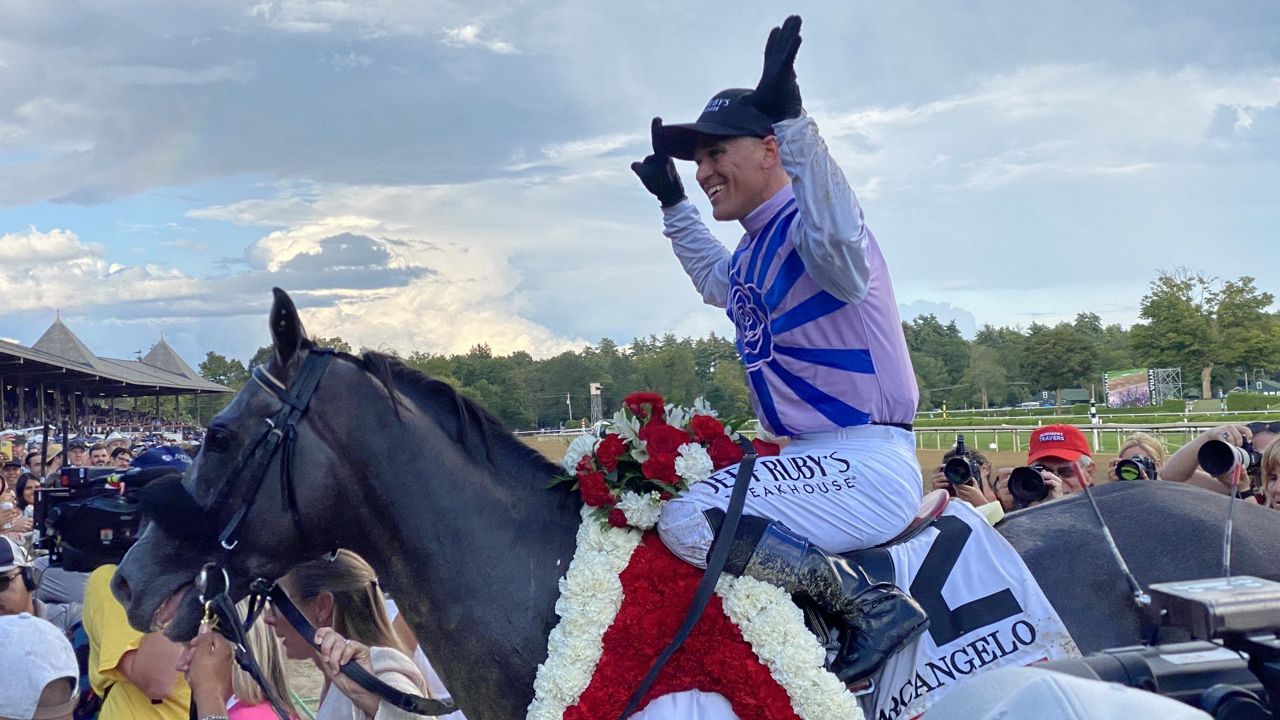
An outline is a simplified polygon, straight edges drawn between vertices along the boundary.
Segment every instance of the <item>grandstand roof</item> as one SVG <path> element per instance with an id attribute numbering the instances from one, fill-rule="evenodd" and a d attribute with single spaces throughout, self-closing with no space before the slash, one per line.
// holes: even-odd
<path id="1" fill-rule="evenodd" d="M 201 378 L 162 338 L 140 360 L 126 360 L 97 356 L 58 318 L 31 347 L 0 340 L 0 373 L 7 381 L 24 379 L 29 382 L 42 382 L 49 386 L 60 386 L 80 391 L 87 396 L 115 397 L 137 395 L 170 395 L 232 392 L 228 387 Z"/>

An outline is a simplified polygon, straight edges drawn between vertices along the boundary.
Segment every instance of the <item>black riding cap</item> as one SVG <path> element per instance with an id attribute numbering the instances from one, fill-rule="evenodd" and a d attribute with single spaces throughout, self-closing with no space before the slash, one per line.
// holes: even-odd
<path id="1" fill-rule="evenodd" d="M 775 135 L 772 122 L 745 98 L 752 90 L 737 88 L 720 91 L 710 100 L 696 122 L 683 124 L 663 126 L 663 140 L 670 155 L 683 160 L 693 160 L 698 135 L 733 137 L 746 136 L 763 138 Z"/>

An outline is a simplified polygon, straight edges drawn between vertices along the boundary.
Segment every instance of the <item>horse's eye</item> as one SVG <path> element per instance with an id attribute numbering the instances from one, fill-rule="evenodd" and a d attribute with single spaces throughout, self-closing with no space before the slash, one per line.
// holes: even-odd
<path id="1" fill-rule="evenodd" d="M 225 430 L 218 428 L 210 428 L 207 432 L 204 444 L 202 449 L 212 452 L 224 452 L 228 450 L 231 444 L 231 434 Z"/>

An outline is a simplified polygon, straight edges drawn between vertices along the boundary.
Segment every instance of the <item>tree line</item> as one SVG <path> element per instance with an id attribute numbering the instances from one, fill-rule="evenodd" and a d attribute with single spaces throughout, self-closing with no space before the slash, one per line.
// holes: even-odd
<path id="1" fill-rule="evenodd" d="M 1203 397 L 1214 397 L 1217 389 L 1232 389 L 1243 375 L 1280 379 L 1280 312 L 1273 310 L 1274 295 L 1258 290 L 1252 277 L 1222 281 L 1180 268 L 1159 273 L 1141 302 L 1140 322 L 1127 329 L 1117 324 L 1104 325 L 1097 313 L 1080 312 L 1073 321 L 1017 327 L 984 325 L 971 340 L 962 336 L 954 321 L 944 324 L 931 314 L 902 323 L 921 392 L 920 409 L 933 409 L 945 401 L 950 408 L 1008 406 L 1066 388 L 1101 389 L 1103 372 L 1144 367 L 1181 367 L 1186 386 L 1198 385 Z M 441 355 L 416 352 L 400 357 L 407 365 L 448 383 L 482 403 L 513 429 L 575 427 L 591 419 L 589 384 L 600 383 L 603 413 L 612 414 L 626 394 L 643 388 L 660 392 L 670 401 L 687 404 L 700 395 L 727 417 L 752 413 L 744 373 L 732 340 L 715 334 L 695 339 L 667 335 L 636 339 L 627 347 L 607 338 L 579 350 L 537 360 L 522 350 L 500 357 L 483 343 L 463 354 Z M 270 360 L 271 347 L 262 347 L 246 363 L 211 351 L 198 368 L 204 378 L 238 390 L 248 381 L 251 368 Z M 205 422 L 230 399 L 226 396 L 199 398 L 198 415 Z M 351 344 L 339 337 L 315 339 L 321 345 L 351 353 Z"/>

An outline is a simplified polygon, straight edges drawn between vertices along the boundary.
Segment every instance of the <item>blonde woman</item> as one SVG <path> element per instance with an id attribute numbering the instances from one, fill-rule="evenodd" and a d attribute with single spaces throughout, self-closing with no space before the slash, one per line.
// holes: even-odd
<path id="1" fill-rule="evenodd" d="M 1280 509 L 1280 442 L 1271 442 L 1263 453 L 1260 468 L 1264 492 L 1264 503 L 1266 507 L 1273 509 Z"/>
<path id="2" fill-rule="evenodd" d="M 1128 436 L 1122 444 L 1116 457 L 1111 460 L 1108 470 L 1108 478 L 1112 481 L 1121 480 L 1117 475 L 1117 465 L 1124 460 L 1131 460 L 1138 458 L 1138 463 L 1141 473 L 1140 479 L 1149 480 L 1158 479 L 1159 472 L 1163 467 L 1167 457 L 1163 441 L 1155 436 L 1141 432 L 1137 432 Z M 1151 467 L 1156 471 L 1154 478 L 1147 468 L 1143 459 L 1150 460 Z"/>
<path id="3" fill-rule="evenodd" d="M 192 702 L 196 707 L 198 718 L 227 718 L 231 720 L 277 720 L 271 702 L 284 709 L 291 709 L 289 702 L 290 695 L 280 643 L 266 624 L 254 623 L 248 635 L 249 644 L 261 670 L 267 687 L 266 691 L 233 661 L 231 645 L 203 624 L 196 639 L 189 643 L 180 658 L 177 670 L 185 673 L 192 692 Z M 246 600 L 236 606 L 240 616 L 245 617 L 248 609 Z"/>
<path id="4" fill-rule="evenodd" d="M 359 556 L 347 550 L 340 550 L 334 559 L 322 558 L 298 565 L 280 580 L 280 586 L 310 623 L 318 629 L 314 638 L 304 638 L 273 608 L 263 617 L 280 639 L 289 659 L 310 659 L 326 677 L 316 720 L 422 720 L 420 716 L 395 708 L 341 674 L 339 667 L 352 660 L 397 690 L 426 696 L 427 688 L 422 675 L 411 657 L 404 652 L 386 611 L 385 601 L 372 568 Z"/>

